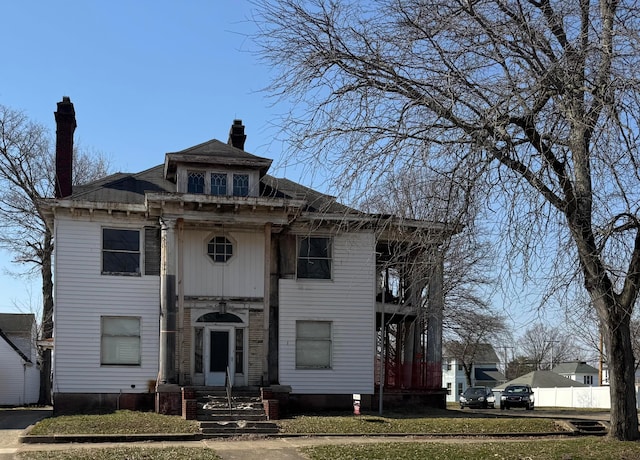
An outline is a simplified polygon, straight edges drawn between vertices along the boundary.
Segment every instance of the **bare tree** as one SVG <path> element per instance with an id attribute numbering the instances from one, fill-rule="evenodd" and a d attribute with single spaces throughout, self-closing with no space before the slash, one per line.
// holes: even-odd
<path id="1" fill-rule="evenodd" d="M 530 361 L 528 357 L 524 356 L 517 356 L 506 364 L 505 369 L 505 376 L 507 380 L 511 380 L 528 373 L 536 370 L 535 364 Z"/>
<path id="2" fill-rule="evenodd" d="M 558 328 L 545 325 L 541 323 L 537 323 L 525 331 L 519 342 L 521 350 L 528 359 L 530 363 L 534 364 L 536 370 L 552 370 L 555 365 L 571 359 L 576 359 L 575 349 L 567 336 Z"/>
<path id="3" fill-rule="evenodd" d="M 44 126 L 32 121 L 22 112 L 0 105 L 0 230 L 0 246 L 10 251 L 14 256 L 13 261 L 29 272 L 40 274 L 42 285 L 42 314 L 40 328 L 40 339 L 52 338 L 53 331 L 53 297 L 52 256 L 54 245 L 51 229 L 47 227 L 45 218 L 41 206 L 41 200 L 53 196 L 55 177 L 54 157 L 50 147 L 50 134 Z M 74 161 L 82 173 L 78 176 L 84 180 L 94 179 L 105 175 L 108 168 L 106 160 L 99 156 L 91 156 L 75 151 Z M 40 403 L 47 404 L 51 401 L 50 385 L 51 363 L 51 353 L 48 349 L 42 356 Z"/>
<path id="4" fill-rule="evenodd" d="M 563 277 L 557 282 L 582 282 L 600 319 L 606 347 L 610 350 L 611 437 L 627 440 L 639 438 L 629 320 L 640 288 L 639 149 L 640 104 L 638 71 L 640 6 L 635 2 L 610 0 L 432 0 L 381 0 L 377 1 L 283 0 L 256 3 L 259 31 L 256 42 L 262 56 L 278 71 L 269 91 L 294 103 L 284 125 L 299 152 L 341 173 L 342 183 L 356 190 L 371 186 L 401 163 L 422 164 L 462 186 L 484 194 L 505 237 L 526 264 L 542 258 L 558 262 L 554 273 Z"/>

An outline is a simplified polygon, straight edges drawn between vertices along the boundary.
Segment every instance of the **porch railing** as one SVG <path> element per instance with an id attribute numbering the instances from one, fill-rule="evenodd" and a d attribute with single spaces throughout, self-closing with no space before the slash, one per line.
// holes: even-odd
<path id="1" fill-rule="evenodd" d="M 228 405 L 228 407 L 231 415 L 233 409 L 232 406 L 232 386 L 229 366 L 226 367 L 225 382 L 226 393 Z"/>

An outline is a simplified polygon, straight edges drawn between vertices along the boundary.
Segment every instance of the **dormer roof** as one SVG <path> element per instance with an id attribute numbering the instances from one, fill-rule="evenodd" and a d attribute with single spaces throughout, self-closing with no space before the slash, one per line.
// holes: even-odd
<path id="1" fill-rule="evenodd" d="M 177 164 L 185 164 L 191 166 L 209 167 L 214 166 L 222 166 L 235 168 L 259 170 L 261 177 L 265 175 L 271 165 L 272 160 L 250 154 L 243 150 L 222 142 L 216 139 L 213 139 L 178 152 L 170 152 L 165 155 L 164 174 L 166 179 L 175 182 L 176 178 Z"/>

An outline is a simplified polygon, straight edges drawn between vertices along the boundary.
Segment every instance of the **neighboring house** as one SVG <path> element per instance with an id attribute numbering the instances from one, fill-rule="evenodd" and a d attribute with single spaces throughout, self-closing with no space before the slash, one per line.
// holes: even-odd
<path id="1" fill-rule="evenodd" d="M 31 314 L 15 314 L 1 313 L 0 321 L 0 405 L 9 405 L 14 406 L 37 403 L 39 399 L 40 373 L 37 361 L 37 350 L 36 346 L 37 330 L 35 316 Z"/>
<path id="2" fill-rule="evenodd" d="M 599 371 L 594 367 L 589 365 L 583 361 L 573 361 L 571 362 L 561 363 L 552 369 L 554 372 L 562 376 L 589 386 L 599 386 L 598 375 L 599 377 Z"/>
<path id="3" fill-rule="evenodd" d="M 552 371 L 543 371 L 539 370 L 530 372 L 505 383 L 499 385 L 494 388 L 494 391 L 501 391 L 507 386 L 513 384 L 525 384 L 530 386 L 533 388 L 557 388 L 580 387 L 585 387 L 589 386 L 562 376 Z"/>
<path id="4" fill-rule="evenodd" d="M 504 382 L 506 379 L 503 373 L 498 370 L 498 366 L 500 361 L 493 347 L 489 344 L 479 344 L 472 364 L 471 379 L 471 386 L 485 386 L 491 388 Z M 467 380 L 463 365 L 461 360 L 449 356 L 445 347 L 443 354 L 443 385 L 447 390 L 447 402 L 458 402 L 460 394 L 465 391 L 468 386 Z"/>
<path id="5" fill-rule="evenodd" d="M 430 316 L 426 349 L 411 348 L 415 342 L 399 335 L 385 348 L 395 351 L 394 363 L 419 362 L 426 375 L 410 370 L 402 374 L 404 389 L 414 384 L 445 404 L 441 381 L 442 265 L 439 247 L 449 232 L 445 225 L 363 213 L 338 203 L 334 198 L 267 173 L 272 160 L 244 152 L 245 134 L 241 120 L 233 121 L 228 143 L 212 140 L 158 158 L 164 162 L 138 173 L 118 173 L 86 185 L 71 188 L 73 133 L 76 124 L 74 106 L 66 96 L 57 109 L 56 198 L 47 202 L 48 221 L 53 227 L 55 241 L 54 410 L 58 412 L 84 411 L 97 407 L 146 407 L 155 400 L 157 411 L 175 414 L 181 386 L 224 386 L 227 373 L 234 386 L 261 387 L 273 385 L 290 390 L 292 405 L 350 407 L 353 393 L 362 395 L 363 402 L 374 394 L 376 341 L 381 337 L 381 323 L 409 331 L 417 316 L 411 305 L 424 305 L 416 293 L 430 292 L 427 310 Z M 402 306 L 390 301 L 376 302 L 382 271 L 390 265 L 412 267 L 401 273 L 417 273 L 414 267 L 421 258 L 432 263 L 428 272 L 403 280 Z"/>

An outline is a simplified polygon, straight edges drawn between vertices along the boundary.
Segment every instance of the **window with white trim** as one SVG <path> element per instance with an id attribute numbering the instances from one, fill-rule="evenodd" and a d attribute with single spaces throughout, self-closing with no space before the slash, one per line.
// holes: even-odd
<path id="1" fill-rule="evenodd" d="M 332 341 L 331 333 L 332 325 L 331 321 L 308 321 L 296 321 L 296 369 L 331 369 Z"/>
<path id="2" fill-rule="evenodd" d="M 101 316 L 101 365 L 116 365 L 139 366 L 141 362 L 140 331 L 140 317 L 135 317 Z"/>
<path id="3" fill-rule="evenodd" d="M 215 236 L 207 243 L 207 253 L 211 259 L 215 262 L 227 262 L 233 255 L 233 244 L 230 240 L 223 236 Z"/>
<path id="4" fill-rule="evenodd" d="M 331 279 L 332 251 L 332 239 L 329 237 L 299 237 L 298 242 L 297 278 L 302 279 Z"/>
<path id="5" fill-rule="evenodd" d="M 124 275 L 129 274 L 140 274 L 140 230 L 104 228 L 102 230 L 102 274 L 109 274 Z"/>

